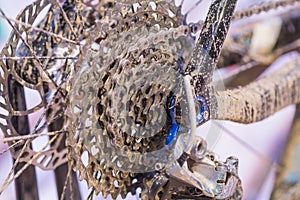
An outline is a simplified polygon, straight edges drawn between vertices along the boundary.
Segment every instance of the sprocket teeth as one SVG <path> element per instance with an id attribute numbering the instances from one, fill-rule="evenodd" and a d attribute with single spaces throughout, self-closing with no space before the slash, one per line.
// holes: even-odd
<path id="1" fill-rule="evenodd" d="M 188 32 L 184 32 L 186 26 L 180 26 L 185 22 L 181 15 L 170 16 L 169 8 L 179 13 L 180 8 L 175 6 L 175 1 L 167 2 L 163 1 L 153 2 L 156 6 L 144 1 L 138 2 L 127 0 L 118 3 L 114 2 L 110 8 L 106 8 L 106 1 L 101 1 L 96 8 L 106 17 L 95 26 L 95 30 L 102 30 L 98 33 L 94 32 L 90 35 L 89 41 L 86 45 L 82 56 L 78 63 L 87 66 L 86 71 L 77 72 L 77 76 L 72 83 L 71 92 L 69 96 L 70 105 L 68 109 L 69 119 L 73 121 L 70 135 L 68 139 L 73 156 L 77 158 L 75 163 L 80 174 L 80 178 L 87 181 L 89 187 L 93 188 L 96 193 L 101 192 L 104 197 L 110 194 L 115 198 L 120 195 L 124 198 L 129 193 L 135 194 L 138 187 L 145 189 L 143 181 L 146 178 L 151 178 L 152 174 L 147 172 L 147 167 L 153 171 L 155 164 L 154 159 L 150 159 L 147 165 L 142 160 L 135 162 L 135 156 L 129 159 L 118 155 L 116 159 L 114 155 L 116 150 L 106 152 L 105 148 L 111 149 L 115 147 L 129 152 L 145 153 L 157 150 L 164 147 L 164 141 L 156 138 L 166 137 L 168 126 L 162 125 L 163 129 L 159 130 L 151 122 L 165 120 L 154 110 L 155 106 L 167 101 L 166 93 L 176 87 L 172 81 L 181 75 L 176 72 L 177 68 L 167 69 L 174 66 L 179 56 L 188 57 L 189 53 L 185 49 L 195 42 Z M 123 93 L 129 92 L 134 94 L 128 102 L 122 105 L 121 87 L 129 87 Z M 136 166 L 137 164 L 145 168 L 143 173 L 132 173 L 126 172 L 124 167 L 130 168 Z M 154 76 L 157 80 L 150 84 L 143 88 L 145 76 Z M 153 127 L 152 134 L 150 128 L 141 131 L 145 136 L 137 135 L 142 127 L 134 125 L 135 123 Z M 82 160 L 83 151 L 87 151 L 88 162 L 86 167 Z M 129 118 L 115 117 L 119 115 L 124 116 L 128 114 L 123 112 L 124 108 L 130 109 Z M 140 84 L 141 90 L 135 91 L 135 88 L 129 88 L 132 83 Z M 73 113 L 76 105 L 82 109 L 80 116 Z M 88 110 L 96 104 L 98 112 L 90 114 Z M 79 129 L 79 124 L 81 132 L 75 140 L 74 135 Z M 133 3 L 137 3 L 138 7 L 134 12 L 132 8 Z M 94 172 L 102 173 L 100 177 L 95 177 Z M 105 152 L 113 155 L 101 157 Z M 178 96 L 182 93 L 182 89 L 177 89 Z M 92 52 L 91 49 L 95 43 L 97 47 Z M 167 153 L 165 158 L 160 158 L 168 162 Z M 81 98 L 87 94 L 87 101 Z M 159 79 L 162 74 L 166 74 L 163 78 Z M 151 109 L 152 115 L 147 115 Z M 108 169 L 111 164 L 114 169 Z M 95 84 L 88 85 L 95 80 Z M 76 95 L 80 91 L 83 95 Z M 135 81 L 130 79 L 138 77 Z M 153 87 L 147 92 L 148 87 Z M 78 143 L 78 138 L 83 144 Z M 116 161 L 110 163 L 111 159 Z M 133 51 L 134 47 L 138 52 Z M 157 65 L 162 67 L 157 69 Z"/>

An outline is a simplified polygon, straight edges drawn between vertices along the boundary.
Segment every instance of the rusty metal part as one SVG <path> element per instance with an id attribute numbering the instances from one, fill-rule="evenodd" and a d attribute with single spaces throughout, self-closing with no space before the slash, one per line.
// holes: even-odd
<path id="1" fill-rule="evenodd" d="M 114 30 L 110 31 L 105 39 L 100 41 L 100 48 L 95 52 L 90 50 L 93 43 L 88 48 L 80 62 L 81 70 L 75 80 L 70 95 L 70 107 L 68 111 L 70 119 L 70 136 L 67 141 L 71 148 L 75 162 L 81 178 L 86 180 L 89 186 L 94 188 L 96 193 L 102 192 L 104 197 L 111 194 L 115 199 L 119 194 L 124 198 L 128 192 L 134 193 L 137 188 L 143 186 L 144 179 L 153 177 L 156 171 L 167 165 L 172 151 L 164 147 L 167 130 L 170 126 L 170 120 L 166 113 L 168 96 L 172 92 L 179 97 L 183 95 L 180 78 L 180 65 L 183 60 L 188 60 L 190 47 L 194 44 L 190 35 L 190 26 L 163 25 L 172 19 L 167 12 L 160 11 L 160 15 L 169 20 L 158 20 L 147 29 L 147 23 L 142 23 L 145 17 L 144 8 L 139 11 L 139 7 L 135 13 L 127 13 L 131 18 L 125 20 L 139 19 L 135 23 L 131 23 L 131 27 L 120 27 L 123 24 L 118 25 Z M 88 158 L 88 163 L 84 163 L 82 157 L 85 153 Z M 119 34 L 111 34 L 116 33 L 123 28 L 123 32 Z M 97 41 L 98 35 L 90 40 Z M 156 8 L 163 6 L 158 2 Z M 159 159 L 165 163 L 158 163 Z M 122 8 L 126 11 L 126 5 Z M 149 23 L 154 21 L 154 17 Z M 104 24 L 99 29 L 103 29 Z"/>

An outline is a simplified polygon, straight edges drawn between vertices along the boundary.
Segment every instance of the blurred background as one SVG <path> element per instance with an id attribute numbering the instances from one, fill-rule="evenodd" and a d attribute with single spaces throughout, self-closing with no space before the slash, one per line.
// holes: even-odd
<path id="1" fill-rule="evenodd" d="M 262 121 L 248 125 L 244 125 L 236 123 L 223 121 L 209 122 L 198 128 L 198 134 L 207 139 L 210 149 L 217 153 L 222 161 L 229 156 L 234 156 L 239 158 L 239 173 L 241 178 L 244 191 L 244 200 L 268 200 L 273 187 L 276 168 L 284 149 L 293 119 L 295 110 L 295 106 L 289 106 L 272 116 Z M 39 194 L 40 200 L 53 200 L 58 199 L 56 195 L 55 179 L 52 171 L 43 171 L 36 167 Z M 15 18 L 19 11 L 31 2 L 27 0 L 14 0 L 10 1 L 4 0 L 0 0 L 0 7 L 8 17 Z M 2 184 L 12 165 L 12 159 L 9 152 L 0 157 L 0 184 Z M 204 1 L 194 8 L 189 17 L 189 21 L 197 21 L 205 17 L 210 1 Z M 5 20 L 0 18 L 0 48 L 1 50 L 9 35 L 11 28 Z M 285 62 L 298 55 L 295 52 L 282 57 L 275 63 L 271 66 L 265 74 L 269 73 L 270 70 L 283 66 Z M 1 200 L 11 199 L 15 199 L 14 184 L 11 184 L 0 197 Z M 243 9 L 263 1 L 254 1 L 240 0 L 237 9 Z M 89 194 L 85 181 L 80 182 L 80 188 L 83 200 Z M 187 10 L 194 6 L 196 1 L 188 0 L 185 4 Z M 0 152 L 7 148 L 6 144 L 0 143 Z M 35 97 L 29 94 L 26 101 L 33 101 Z M 129 196 L 127 199 L 138 199 L 137 197 Z M 94 199 L 104 199 L 100 196 Z M 224 73 L 220 71 L 219 77 Z M 4 136 L 0 133 L 0 139 Z"/>

